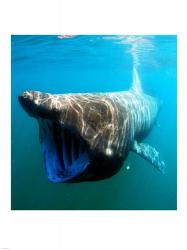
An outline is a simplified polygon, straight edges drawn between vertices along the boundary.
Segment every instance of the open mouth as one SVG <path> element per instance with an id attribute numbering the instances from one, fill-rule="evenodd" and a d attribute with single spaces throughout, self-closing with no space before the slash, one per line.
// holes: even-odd
<path id="1" fill-rule="evenodd" d="M 88 148 L 85 141 L 81 137 L 77 135 L 70 129 L 57 122 L 52 121 L 45 119 L 38 119 L 40 130 L 40 140 L 44 157 L 44 162 L 49 180 L 52 182 L 67 182 L 71 180 L 79 175 L 84 172 L 87 167 L 90 163 L 89 161 Z"/>

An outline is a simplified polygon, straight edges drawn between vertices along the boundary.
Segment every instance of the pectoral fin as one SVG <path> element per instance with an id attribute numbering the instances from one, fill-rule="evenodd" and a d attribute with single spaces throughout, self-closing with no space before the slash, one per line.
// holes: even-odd
<path id="1" fill-rule="evenodd" d="M 133 146 L 132 151 L 136 153 L 143 158 L 149 162 L 159 171 L 164 174 L 165 174 L 165 163 L 160 159 L 159 152 L 153 147 L 148 144 L 143 143 L 139 143 L 136 141 L 134 141 L 134 145 Z"/>

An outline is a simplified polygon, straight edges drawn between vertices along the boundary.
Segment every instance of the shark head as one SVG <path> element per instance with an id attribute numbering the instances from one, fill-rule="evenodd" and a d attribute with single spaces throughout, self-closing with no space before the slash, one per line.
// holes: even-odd
<path id="1" fill-rule="evenodd" d="M 94 180 L 103 179 L 113 175 L 120 169 L 124 160 L 127 155 L 131 142 L 132 135 L 129 120 L 129 115 L 127 111 L 113 95 L 107 94 L 67 94 L 55 95 L 34 91 L 26 91 L 18 97 L 20 104 L 29 115 L 37 119 L 39 124 L 41 146 L 44 156 L 44 162 L 49 180 L 52 182 L 73 182 L 85 180 Z"/>

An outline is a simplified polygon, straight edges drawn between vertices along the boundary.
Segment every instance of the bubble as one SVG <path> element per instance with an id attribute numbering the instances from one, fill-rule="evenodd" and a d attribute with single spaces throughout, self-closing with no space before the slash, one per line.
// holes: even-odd
<path id="1" fill-rule="evenodd" d="M 130 170 L 130 165 L 127 165 L 126 168 L 126 170 Z"/>

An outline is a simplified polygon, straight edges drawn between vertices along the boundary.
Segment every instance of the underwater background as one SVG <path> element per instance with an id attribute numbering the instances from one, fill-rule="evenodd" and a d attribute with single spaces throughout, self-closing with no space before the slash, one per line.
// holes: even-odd
<path id="1" fill-rule="evenodd" d="M 12 35 L 11 40 L 11 167 L 11 205 L 12 209 L 90 209 L 124 209 L 128 210 L 147 209 L 163 209 L 172 210 L 177 208 L 177 121 L 176 117 L 177 113 L 177 37 L 160 35 L 154 36 L 144 36 L 82 35 L 69 37 L 53 35 Z M 32 118 L 23 110 L 18 101 L 18 95 L 22 92 L 28 90 L 35 90 L 54 93 L 107 92 L 128 90 L 132 82 L 134 65 L 136 65 L 144 92 L 158 98 L 162 104 L 155 126 L 144 141 L 155 147 L 159 152 L 166 165 L 167 175 L 163 175 L 154 169 L 152 165 L 131 151 L 121 170 L 111 178 L 95 182 L 69 183 L 55 184 L 48 181 L 44 168 L 42 151 L 40 147 L 38 125 L 36 120 Z"/>

